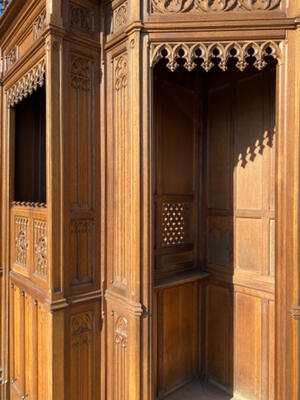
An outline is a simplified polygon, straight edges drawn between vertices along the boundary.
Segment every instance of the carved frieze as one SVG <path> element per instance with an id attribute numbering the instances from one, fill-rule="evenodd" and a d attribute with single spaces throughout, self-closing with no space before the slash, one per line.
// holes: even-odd
<path id="1" fill-rule="evenodd" d="M 89 34 L 90 34 L 94 33 L 95 29 L 95 17 L 94 13 L 87 9 L 71 3 L 69 6 L 69 23 L 71 28 L 80 29 L 78 30 L 84 31 Z"/>
<path id="2" fill-rule="evenodd" d="M 33 25 L 33 37 L 35 41 L 43 30 L 45 26 L 46 18 L 46 11 L 43 11 L 38 17 L 35 21 Z"/>
<path id="3" fill-rule="evenodd" d="M 34 273 L 45 279 L 47 276 L 48 271 L 47 270 L 47 222 L 43 220 L 34 219 L 33 224 L 34 246 Z"/>
<path id="4" fill-rule="evenodd" d="M 248 66 L 250 57 L 253 61 L 253 65 L 259 70 L 263 69 L 267 64 L 265 57 L 270 56 L 276 59 L 280 59 L 281 55 L 281 51 L 279 46 L 279 42 L 271 41 L 257 41 L 255 42 L 226 42 L 208 43 L 204 42 L 198 43 L 153 43 L 151 49 L 151 66 L 153 67 L 160 59 L 164 58 L 168 61 L 166 65 L 171 71 L 175 71 L 179 66 L 179 58 L 184 61 L 183 66 L 189 71 L 193 70 L 197 65 L 196 61 L 198 61 L 201 67 L 208 72 L 216 63 L 222 71 L 227 70 L 227 62 L 231 57 L 237 60 L 235 65 L 241 72 Z"/>
<path id="5" fill-rule="evenodd" d="M 27 268 L 27 263 L 28 241 L 28 227 L 29 221 L 27 217 L 19 216 L 15 216 L 14 221 L 14 234 L 15 238 L 14 243 L 15 241 L 14 262 L 26 268 Z"/>
<path id="6" fill-rule="evenodd" d="M 19 102 L 24 98 L 25 98 L 29 95 L 35 90 L 44 85 L 45 75 L 45 67 L 46 69 L 45 59 L 43 59 L 37 64 L 19 80 L 10 88 L 7 91 L 7 101 L 8 107 L 12 107 Z"/>
<path id="7" fill-rule="evenodd" d="M 126 0 L 125 2 L 115 9 L 113 13 L 114 23 L 114 30 L 115 32 L 119 30 L 125 26 L 127 22 L 128 14 L 128 3 Z"/>
<path id="8" fill-rule="evenodd" d="M 151 0 L 151 13 L 198 13 L 205 12 L 203 13 L 216 12 L 243 11 L 271 11 L 279 8 L 282 0 L 258 0 L 260 1 L 252 0 Z"/>

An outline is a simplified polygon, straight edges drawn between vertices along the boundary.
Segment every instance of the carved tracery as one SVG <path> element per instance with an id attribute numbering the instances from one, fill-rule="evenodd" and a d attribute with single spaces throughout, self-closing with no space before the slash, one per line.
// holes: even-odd
<path id="1" fill-rule="evenodd" d="M 183 66 L 189 71 L 193 70 L 197 65 L 196 61 L 199 60 L 200 65 L 207 73 L 216 63 L 223 72 L 227 69 L 227 62 L 231 57 L 237 60 L 235 66 L 242 72 L 249 64 L 249 59 L 254 60 L 253 65 L 259 70 L 263 69 L 267 64 L 265 57 L 270 56 L 276 59 L 280 59 L 281 54 L 279 42 L 271 41 L 259 41 L 257 42 L 227 42 L 207 43 L 203 42 L 199 43 L 161 43 L 157 44 L 153 43 L 151 49 L 151 66 L 153 67 L 160 59 L 165 58 L 167 62 L 166 66 L 173 72 L 180 66 L 179 59 L 183 60 Z"/>
<path id="2" fill-rule="evenodd" d="M 276 9 L 280 6 L 281 0 L 208 0 L 151 0 L 152 12 L 155 13 L 181 13 L 192 12 L 196 13 L 203 12 L 207 13 L 211 12 L 238 11 L 254 11 L 258 10 L 269 11 Z"/>
<path id="3" fill-rule="evenodd" d="M 24 98 L 25 98 L 29 95 L 35 90 L 44 85 L 45 75 L 45 70 L 46 66 L 45 59 L 43 59 L 37 64 L 19 80 L 10 88 L 8 89 L 7 94 L 7 99 L 8 107 L 12 107 L 19 102 Z"/>

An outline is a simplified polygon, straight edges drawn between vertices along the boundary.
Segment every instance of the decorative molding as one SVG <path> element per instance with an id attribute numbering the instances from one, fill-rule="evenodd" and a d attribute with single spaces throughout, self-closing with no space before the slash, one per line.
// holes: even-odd
<path id="1" fill-rule="evenodd" d="M 254 58 L 253 66 L 259 70 L 263 69 L 267 64 L 265 57 L 270 56 L 277 60 L 281 58 L 280 41 L 240 41 L 238 42 L 219 42 L 213 43 L 209 42 L 193 43 L 153 43 L 151 46 L 151 67 L 155 66 L 160 59 L 164 58 L 168 61 L 166 65 L 173 73 L 179 66 L 178 60 L 185 60 L 183 65 L 188 71 L 192 71 L 197 65 L 196 61 L 199 60 L 200 65 L 207 73 L 216 63 L 222 71 L 227 71 L 227 63 L 230 58 L 238 59 L 235 65 L 240 71 L 244 71 L 250 63 L 249 57 Z"/>
<path id="2" fill-rule="evenodd" d="M 86 90 L 86 91 L 90 90 L 91 82 L 91 64 L 90 60 L 80 57 L 76 55 L 72 55 L 71 62 L 71 86 L 76 89 Z"/>
<path id="3" fill-rule="evenodd" d="M 19 216 L 14 216 L 14 231 L 15 241 L 14 262 L 26 268 L 27 266 L 28 239 L 28 229 L 29 221 L 27 217 Z"/>
<path id="4" fill-rule="evenodd" d="M 74 116 L 71 121 L 70 127 L 71 131 L 71 138 L 69 144 L 72 156 L 71 185 L 70 197 L 72 210 L 86 210 L 93 211 L 95 206 L 95 187 L 94 183 L 95 167 L 95 126 L 94 122 L 95 118 L 95 85 L 91 83 L 95 81 L 95 66 L 93 58 L 85 58 L 71 53 L 70 64 L 70 80 L 72 101 L 70 103 L 71 111 Z"/>
<path id="5" fill-rule="evenodd" d="M 43 30 L 45 26 L 46 20 L 46 11 L 44 10 L 38 17 L 33 24 L 33 38 L 35 41 Z"/>
<path id="6" fill-rule="evenodd" d="M 95 14 L 89 10 L 87 9 L 71 3 L 69 6 L 69 10 L 70 22 L 69 21 L 70 28 L 79 29 L 86 32 L 86 33 L 90 34 L 94 33 L 95 29 Z"/>
<path id="7" fill-rule="evenodd" d="M 16 201 L 11 202 L 12 206 L 24 207 L 37 208 L 47 208 L 47 207 L 46 203 L 34 202 Z"/>
<path id="8" fill-rule="evenodd" d="M 128 1 L 126 1 L 118 7 L 113 11 L 114 27 L 114 32 L 118 31 L 119 30 L 124 27 L 127 23 L 128 17 Z"/>
<path id="9" fill-rule="evenodd" d="M 12 107 L 32 93 L 35 90 L 44 85 L 45 77 L 45 70 L 46 66 L 45 59 L 43 59 L 37 64 L 19 80 L 10 88 L 6 91 L 7 97 L 7 101 L 8 107 Z"/>
<path id="10" fill-rule="evenodd" d="M 121 316 L 119 316 L 116 321 L 115 324 L 115 331 L 114 340 L 116 345 L 120 345 L 121 347 L 126 348 L 127 346 L 127 338 L 128 340 L 127 331 L 127 324 L 128 326 L 127 320 L 125 317 Z"/>
<path id="11" fill-rule="evenodd" d="M 271 11 L 280 8 L 281 0 L 258 0 L 260 1 L 252 0 L 151 0 L 151 13 L 199 13 L 203 12 L 207 13 L 237 11 L 251 12 L 256 11 Z"/>
<path id="12" fill-rule="evenodd" d="M 48 274 L 47 251 L 47 221 L 43 220 L 33 219 L 33 236 L 34 258 L 34 273 L 45 279 L 46 279 Z"/>
<path id="13" fill-rule="evenodd" d="M 113 114 L 114 122 L 114 140 L 113 144 L 114 170 L 113 169 L 115 184 L 113 197 L 114 211 L 113 229 L 114 231 L 114 257 L 112 271 L 112 281 L 113 285 L 121 289 L 126 289 L 128 285 L 128 266 L 126 258 L 128 255 L 128 235 L 130 228 L 128 225 L 128 214 L 129 210 L 128 203 L 128 187 L 127 182 L 131 167 L 128 160 L 128 150 L 130 145 L 131 135 L 128 134 L 128 74 L 127 53 L 123 53 L 114 59 L 114 79 L 113 83 L 114 91 Z"/>
<path id="14" fill-rule="evenodd" d="M 71 280 L 71 285 L 76 286 L 83 284 L 91 283 L 94 281 L 95 267 L 95 222 L 92 220 L 73 220 L 71 223 L 71 233 L 70 237 L 71 245 L 70 249 L 71 255 L 72 270 L 73 276 Z"/>

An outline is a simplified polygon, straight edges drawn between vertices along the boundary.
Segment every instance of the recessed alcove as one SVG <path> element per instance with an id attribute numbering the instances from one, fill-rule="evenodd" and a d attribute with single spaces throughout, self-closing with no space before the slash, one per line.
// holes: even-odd
<path id="1" fill-rule="evenodd" d="M 45 116 L 46 112 L 45 103 L 45 86 L 42 86 L 15 105 L 13 111 L 15 139 L 14 142 L 14 194 L 13 201 L 19 203 L 46 203 L 46 121 Z"/>
<path id="2" fill-rule="evenodd" d="M 247 65 L 242 72 L 236 66 L 235 58 L 228 60 L 226 71 L 220 70 L 217 59 L 208 73 L 200 65 L 202 60 L 195 60 L 197 66 L 190 71 L 185 68 L 186 61 L 179 50 L 176 65 L 163 58 L 153 68 L 153 133 L 152 137 L 153 215 L 153 351 L 154 389 L 155 399 L 184 400 L 245 398 L 249 400 L 262 398 L 274 399 L 274 311 L 275 298 L 274 275 L 275 210 L 275 107 L 276 61 L 267 56 L 265 65 L 254 66 L 255 60 L 250 50 Z"/>

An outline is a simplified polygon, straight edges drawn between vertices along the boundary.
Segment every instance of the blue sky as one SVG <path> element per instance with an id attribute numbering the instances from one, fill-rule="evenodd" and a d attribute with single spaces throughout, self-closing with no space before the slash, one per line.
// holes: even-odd
<path id="1" fill-rule="evenodd" d="M 2 4 L 0 2 L 0 17 L 2 14 L 1 10 L 2 8 Z"/>

